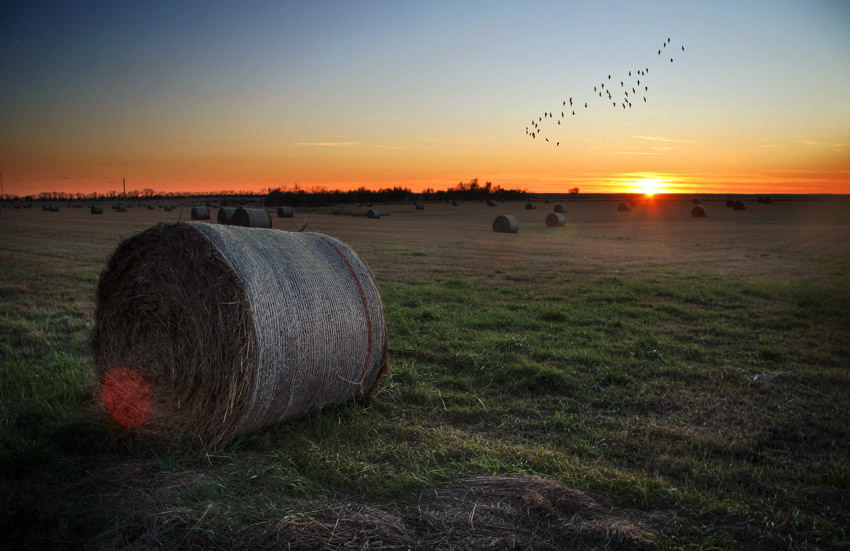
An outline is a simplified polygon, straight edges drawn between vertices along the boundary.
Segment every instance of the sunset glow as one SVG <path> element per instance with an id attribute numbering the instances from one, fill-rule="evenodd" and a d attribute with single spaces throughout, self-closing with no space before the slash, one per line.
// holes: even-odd
<path id="1" fill-rule="evenodd" d="M 23 195 L 47 191 L 99 193 L 120 189 L 124 177 L 129 189 L 167 191 L 261 191 L 268 188 L 337 189 L 399 187 L 443 189 L 471 179 L 537 192 L 563 192 L 577 186 L 582 192 L 695 193 L 850 193 L 850 3 L 779 3 L 763 2 L 622 4 L 617 10 L 569 2 L 489 3 L 485 6 L 450 3 L 263 3 L 241 7 L 189 2 L 153 4 L 97 3 L 81 10 L 70 4 L 13 3 L 6 10 L 0 48 L 0 128 L 0 169 L 6 194 Z M 527 133 L 530 123 L 547 124 L 539 139 Z"/>

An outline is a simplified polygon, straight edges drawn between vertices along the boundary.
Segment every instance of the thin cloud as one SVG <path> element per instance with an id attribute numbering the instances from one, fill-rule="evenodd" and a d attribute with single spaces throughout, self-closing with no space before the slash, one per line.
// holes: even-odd
<path id="1" fill-rule="evenodd" d="M 813 146 L 818 144 L 818 142 L 810 140 L 803 139 L 799 139 L 798 142 L 806 145 Z"/>
<path id="2" fill-rule="evenodd" d="M 698 141 L 682 139 L 677 139 L 665 137 L 658 136 L 654 136 L 634 135 L 633 137 L 640 139 L 652 141 L 668 142 L 673 143 L 699 143 Z"/>
<path id="3" fill-rule="evenodd" d="M 642 152 L 624 151 L 620 151 L 618 152 L 613 152 L 614 154 L 623 155 L 656 155 L 659 153 L 653 152 Z"/>
<path id="4" fill-rule="evenodd" d="M 372 144 L 356 141 L 347 141 L 343 142 L 299 142 L 295 145 L 304 146 L 329 147 L 365 147 L 370 148 L 393 149 L 403 149 L 400 147 L 383 145 L 379 144 Z"/>

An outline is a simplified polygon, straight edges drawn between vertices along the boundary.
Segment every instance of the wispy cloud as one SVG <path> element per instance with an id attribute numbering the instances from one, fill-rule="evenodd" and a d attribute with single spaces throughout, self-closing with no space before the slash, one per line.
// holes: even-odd
<path id="1" fill-rule="evenodd" d="M 656 155 L 659 153 L 653 152 L 647 152 L 625 151 L 619 151 L 617 152 L 613 152 L 614 154 L 623 155 Z"/>
<path id="2" fill-rule="evenodd" d="M 666 142 L 675 143 L 699 143 L 698 141 L 683 139 L 678 139 L 666 137 L 658 136 L 654 136 L 634 135 L 633 137 L 640 139 L 652 141 Z"/>
<path id="3" fill-rule="evenodd" d="M 372 144 L 356 141 L 345 141 L 343 142 L 299 142 L 295 145 L 304 146 L 329 147 L 363 147 L 370 148 L 393 149 L 402 149 L 401 147 L 376 144 Z"/>
<path id="4" fill-rule="evenodd" d="M 776 146 L 775 144 L 765 144 L 760 146 L 762 148 L 772 148 Z"/>
<path id="5" fill-rule="evenodd" d="M 798 139 L 797 141 L 806 145 L 813 146 L 818 144 L 818 142 L 810 140 L 802 139 Z"/>

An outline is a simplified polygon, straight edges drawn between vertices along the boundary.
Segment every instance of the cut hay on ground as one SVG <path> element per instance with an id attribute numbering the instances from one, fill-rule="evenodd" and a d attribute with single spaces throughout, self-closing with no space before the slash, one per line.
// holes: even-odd
<path id="1" fill-rule="evenodd" d="M 193 206 L 191 210 L 191 220 L 210 220 L 210 211 L 209 207 L 205 206 Z"/>
<path id="2" fill-rule="evenodd" d="M 103 210 L 101 206 L 97 205 L 93 206 L 91 206 L 90 210 L 90 214 L 103 214 Z"/>
<path id="3" fill-rule="evenodd" d="M 272 219 L 269 213 L 264 209 L 252 209 L 239 207 L 233 215 L 232 225 L 254 228 L 272 228 Z"/>
<path id="4" fill-rule="evenodd" d="M 546 216 L 545 223 L 547 227 L 564 227 L 566 219 L 564 215 L 559 213 L 550 213 Z"/>
<path id="5" fill-rule="evenodd" d="M 696 205 L 698 206 L 693 207 L 691 211 L 692 218 L 693 217 L 706 217 L 707 215 L 707 211 L 705 207 L 701 205 Z"/>
<path id="6" fill-rule="evenodd" d="M 293 208 L 288 206 L 279 207 L 277 211 L 277 216 L 281 218 L 290 218 L 294 216 Z"/>
<path id="7" fill-rule="evenodd" d="M 493 231 L 501 233 L 517 233 L 519 225 L 517 220 L 514 216 L 508 215 L 501 215 L 496 217 L 492 225 Z"/>
<path id="8" fill-rule="evenodd" d="M 369 209 L 365 215 L 369 218 L 378 219 L 382 216 L 381 215 L 380 211 L 376 209 Z"/>
<path id="9" fill-rule="evenodd" d="M 553 210 L 555 213 L 566 214 L 567 212 L 567 208 L 565 204 L 561 203 L 557 203 L 554 208 Z"/>
<path id="10" fill-rule="evenodd" d="M 157 434 L 192 434 L 209 447 L 223 445 L 236 435 L 306 414 L 310 410 L 356 398 L 368 398 L 387 366 L 387 340 L 382 301 L 373 277 L 361 259 L 343 243 L 322 234 L 286 232 L 195 223 L 159 224 L 120 243 L 98 282 L 96 314 L 92 338 L 97 399 L 119 423 Z"/>
<path id="11" fill-rule="evenodd" d="M 225 225 L 231 225 L 233 222 L 233 217 L 238 207 L 223 207 L 218 210 L 217 217 L 217 223 Z"/>
<path id="12" fill-rule="evenodd" d="M 617 210 L 620 212 L 627 212 L 631 210 L 631 207 L 629 203 L 625 202 L 622 202 L 618 204 Z"/>

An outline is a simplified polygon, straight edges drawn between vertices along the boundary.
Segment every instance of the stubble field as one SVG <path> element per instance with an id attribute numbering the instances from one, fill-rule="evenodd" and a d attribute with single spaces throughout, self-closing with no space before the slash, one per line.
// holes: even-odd
<path id="1" fill-rule="evenodd" d="M 376 206 L 389 215 L 374 221 L 350 205 L 337 217 L 328 209 L 296 210 L 295 219 L 274 218 L 275 229 L 326 232 L 351 246 L 372 268 L 387 308 L 391 369 L 369 405 L 345 404 L 238 439 L 227 448 L 209 452 L 191 441 L 142 440 L 113 429 L 91 399 L 87 338 L 93 319 L 95 285 L 108 256 L 120 240 L 157 222 L 176 222 L 181 212 L 133 208 L 126 213 L 60 207 L 60 212 L 4 208 L 0 216 L 0 508 L 0 546 L 20 549 L 273 548 L 549 549 L 610 547 L 633 549 L 830 549 L 850 546 L 850 271 L 850 201 L 797 199 L 735 211 L 708 200 L 708 218 L 691 218 L 689 201 L 655 201 L 620 214 L 612 201 L 570 201 L 565 228 L 546 228 L 543 221 L 553 204 L 526 211 L 520 202 L 492 207 L 479 203 Z M 496 214 L 513 214 L 520 220 L 519 234 L 496 234 L 490 228 Z"/>

